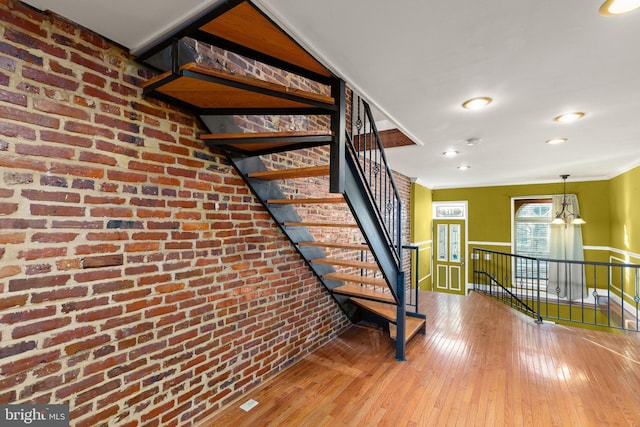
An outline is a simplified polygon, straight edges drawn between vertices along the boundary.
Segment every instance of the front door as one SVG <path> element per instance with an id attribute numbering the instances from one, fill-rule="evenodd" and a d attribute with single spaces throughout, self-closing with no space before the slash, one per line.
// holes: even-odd
<path id="1" fill-rule="evenodd" d="M 434 265 L 434 290 L 444 292 L 454 293 L 464 295 L 466 286 L 465 259 L 465 250 L 466 246 L 465 233 L 465 219 L 434 219 L 434 246 L 435 250 Z"/>

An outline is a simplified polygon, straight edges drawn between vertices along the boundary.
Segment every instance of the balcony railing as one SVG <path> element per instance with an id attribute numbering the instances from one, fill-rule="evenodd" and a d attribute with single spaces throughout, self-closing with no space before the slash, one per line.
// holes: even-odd
<path id="1" fill-rule="evenodd" d="M 640 265 L 631 264 L 561 260 L 528 257 L 478 248 L 473 248 L 473 286 L 474 290 L 490 295 L 536 318 L 562 323 L 576 323 L 604 329 L 612 328 L 628 331 L 639 331 L 640 285 Z M 526 270 L 527 275 L 515 274 Z"/>

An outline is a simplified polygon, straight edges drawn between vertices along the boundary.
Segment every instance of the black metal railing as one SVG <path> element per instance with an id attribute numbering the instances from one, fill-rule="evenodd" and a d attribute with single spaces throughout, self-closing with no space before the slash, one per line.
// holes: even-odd
<path id="1" fill-rule="evenodd" d="M 402 249 L 401 199 L 394 180 L 392 171 L 387 161 L 381 139 L 377 130 L 370 107 L 364 100 L 354 93 L 352 99 L 350 119 L 347 124 L 347 150 L 353 158 L 357 160 L 360 176 L 367 185 L 368 196 L 375 207 L 380 221 L 384 228 L 389 245 L 394 248 L 397 263 L 401 269 Z"/>
<path id="2" fill-rule="evenodd" d="M 405 280 L 404 287 L 405 303 L 408 313 L 419 313 L 419 247 L 412 245 L 403 245 L 402 247 L 407 256 L 403 256 L 405 263 L 403 270 L 408 272 L 405 276 Z M 361 276 L 375 278 L 381 277 L 379 272 L 372 270 L 361 268 L 358 272 Z M 365 262 L 375 262 L 375 258 L 371 252 L 364 250 L 360 252 L 359 260 Z M 371 289 L 376 289 L 372 285 Z"/>
<path id="3" fill-rule="evenodd" d="M 406 295 L 405 303 L 408 309 L 410 308 L 413 313 L 419 313 L 419 267 L 420 263 L 419 256 L 419 246 L 415 245 L 403 245 L 402 248 L 410 253 L 407 259 L 409 265 L 405 267 L 405 271 L 409 270 L 409 274 L 406 276 L 405 283 L 405 297 Z"/>
<path id="4" fill-rule="evenodd" d="M 539 319 L 568 323 L 577 323 L 598 328 L 609 328 L 636 331 L 640 331 L 640 265 L 624 263 L 612 263 L 564 260 L 528 257 L 478 248 L 472 250 L 473 268 L 473 289 L 495 297 L 506 303 Z M 526 278 L 517 273 L 523 270 L 527 271 Z"/>
<path id="5" fill-rule="evenodd" d="M 508 287 L 504 285 L 497 279 L 487 272 L 483 270 L 474 270 L 474 285 L 477 281 L 479 286 L 474 286 L 474 290 L 482 292 L 495 298 L 505 304 L 510 306 L 535 318 L 537 322 L 541 323 L 543 320 L 539 313 L 529 305 L 527 301 L 522 299 Z"/>

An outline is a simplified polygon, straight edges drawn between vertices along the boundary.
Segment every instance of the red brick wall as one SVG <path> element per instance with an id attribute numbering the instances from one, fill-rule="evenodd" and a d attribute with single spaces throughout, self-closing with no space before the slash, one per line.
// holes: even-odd
<path id="1" fill-rule="evenodd" d="M 347 325 L 345 317 L 229 164 L 207 151 L 195 136 L 200 130 L 192 116 L 141 96 L 140 83 L 152 75 L 120 49 L 92 33 L 55 18 L 46 17 L 12 0 L 0 0 L 0 403 L 69 403 L 73 425 L 190 426 L 333 337 Z"/>
<path id="2" fill-rule="evenodd" d="M 402 204 L 401 218 L 402 216 L 402 244 L 406 245 L 410 243 L 410 220 L 411 182 L 409 178 L 394 171 L 393 176 Z M 411 277 L 411 263 L 412 251 L 407 250 L 403 250 L 403 269 L 406 275 L 405 280 L 406 286 L 410 287 L 414 278 Z M 407 293 L 406 297 L 409 302 L 409 296 Z"/>

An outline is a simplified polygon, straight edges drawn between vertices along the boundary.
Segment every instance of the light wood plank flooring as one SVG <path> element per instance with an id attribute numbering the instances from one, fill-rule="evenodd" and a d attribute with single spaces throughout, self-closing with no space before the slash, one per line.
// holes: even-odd
<path id="1" fill-rule="evenodd" d="M 373 328 L 355 326 L 342 335 L 217 414 L 202 426 L 395 426 L 640 426 L 640 336 L 614 334 L 548 324 L 536 325 L 532 319 L 494 301 L 488 297 L 473 293 L 467 297 L 429 292 L 421 294 L 422 312 L 427 312 L 427 334 L 415 337 L 407 346 L 407 362 L 395 362 L 393 345 L 384 333 Z M 259 401 L 258 405 L 249 412 L 242 411 L 238 406 L 249 399 Z"/>

